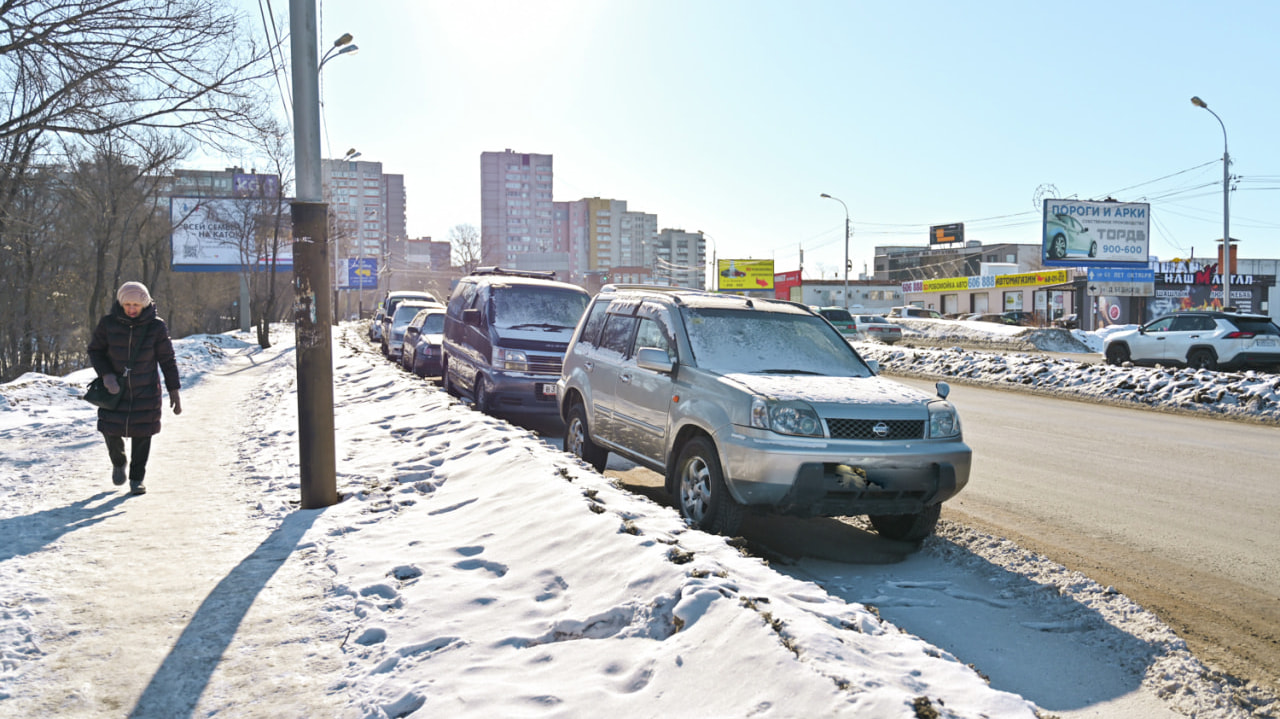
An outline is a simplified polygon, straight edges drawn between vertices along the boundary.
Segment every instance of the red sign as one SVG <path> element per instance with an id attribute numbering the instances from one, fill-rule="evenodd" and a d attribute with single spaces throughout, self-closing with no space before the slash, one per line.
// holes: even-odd
<path id="1" fill-rule="evenodd" d="M 791 300 L 791 288 L 802 286 L 801 272 L 798 270 L 780 273 L 775 273 L 774 279 L 775 299 Z"/>

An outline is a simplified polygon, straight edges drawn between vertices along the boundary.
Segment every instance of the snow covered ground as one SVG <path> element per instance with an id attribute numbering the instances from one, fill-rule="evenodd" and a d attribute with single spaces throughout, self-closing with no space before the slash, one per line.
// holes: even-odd
<path id="1" fill-rule="evenodd" d="M 282 716 L 957 717 L 1106 717 L 1190 715 L 1210 719 L 1274 715 L 1277 705 L 1206 670 L 1167 627 L 1123 596 L 1000 539 L 948 524 L 886 578 L 853 565 L 839 583 L 813 561 L 780 572 L 724 539 L 688 529 L 671 510 L 623 490 L 527 431 L 477 413 L 382 360 L 353 324 L 335 333 L 334 362 L 339 504 L 322 510 L 299 511 L 296 385 L 292 328 L 280 328 L 267 351 L 239 333 L 179 339 L 185 414 L 166 418 L 152 458 L 147 496 L 125 499 L 113 486 L 91 408 L 78 399 L 91 370 L 58 378 L 29 374 L 0 388 L 0 713 L 7 716 Z M 858 346 L 893 372 L 935 373 L 1094 398 L 1272 418 L 1279 395 L 1276 377 L 1140 370 L 1122 377 L 1114 368 L 1012 353 Z M 926 609 L 942 628 L 980 627 L 989 650 L 1058 657 L 991 687 L 981 673 L 984 656 L 956 656 L 890 623 L 889 613 Z M 1114 686 L 1076 686 L 1099 673 L 1118 678 Z M 913 335 L 938 337 L 957 330 L 913 326 Z M 825 587 L 802 577 L 807 570 L 827 578 Z M 1098 672 L 1065 676 L 1086 663 Z"/>

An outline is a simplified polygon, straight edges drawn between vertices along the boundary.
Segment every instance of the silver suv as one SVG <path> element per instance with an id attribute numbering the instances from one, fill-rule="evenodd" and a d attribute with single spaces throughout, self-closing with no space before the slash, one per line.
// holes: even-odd
<path id="1" fill-rule="evenodd" d="M 677 498 L 682 515 L 698 529 L 734 535 L 747 507 L 796 516 L 841 516 L 867 514 L 880 535 L 899 540 L 918 540 L 933 532 L 943 502 L 957 494 L 968 481 L 971 457 L 945 383 L 937 383 L 938 398 L 877 376 L 877 365 L 863 360 L 838 331 L 813 310 L 795 303 L 684 290 L 607 287 L 592 300 L 567 350 L 556 395 L 566 427 L 564 449 L 602 471 L 610 451 L 665 475 L 666 490 Z"/>
<path id="2" fill-rule="evenodd" d="M 1269 316 L 1217 311 L 1190 311 L 1164 316 L 1136 329 L 1117 332 L 1107 336 L 1104 353 L 1107 363 L 1117 365 L 1130 362 L 1136 364 L 1158 364 L 1215 370 L 1254 367 L 1280 370 L 1280 329 Z"/>

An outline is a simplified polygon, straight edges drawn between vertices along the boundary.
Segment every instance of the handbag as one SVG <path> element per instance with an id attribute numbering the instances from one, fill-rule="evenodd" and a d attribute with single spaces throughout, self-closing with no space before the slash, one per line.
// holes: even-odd
<path id="1" fill-rule="evenodd" d="M 122 386 L 117 394 L 109 392 L 102 377 L 98 376 L 91 381 L 82 399 L 101 409 L 114 410 L 119 404 L 125 392 Z M 131 351 L 128 363 L 123 373 L 124 378 L 128 376 L 150 329 L 150 325 L 148 323 L 141 338 Z"/>
<path id="2" fill-rule="evenodd" d="M 89 385 L 83 397 L 89 403 L 97 407 L 110 410 L 114 410 L 118 405 L 123 395 L 123 388 L 118 392 L 113 394 L 108 391 L 102 377 L 96 377 Z"/>

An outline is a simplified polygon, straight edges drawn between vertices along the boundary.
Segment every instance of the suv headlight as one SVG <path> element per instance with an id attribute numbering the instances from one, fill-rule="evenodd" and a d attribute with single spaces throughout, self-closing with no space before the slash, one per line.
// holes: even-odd
<path id="1" fill-rule="evenodd" d="M 496 348 L 493 351 L 493 365 L 499 369 L 514 371 L 528 371 L 528 361 L 525 351 Z"/>
<path id="2" fill-rule="evenodd" d="M 944 401 L 936 401 L 928 404 L 929 420 L 929 430 L 928 437 L 933 438 L 943 438 L 958 437 L 961 433 L 960 421 L 953 405 Z"/>
<path id="3" fill-rule="evenodd" d="M 815 410 L 805 402 L 795 400 L 782 402 L 756 397 L 752 399 L 751 414 L 751 422 L 752 426 L 773 431 L 779 434 L 822 437 L 824 433 L 821 420 Z"/>

